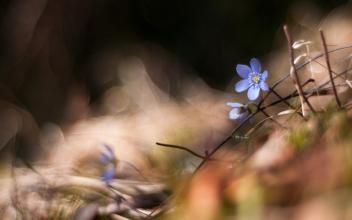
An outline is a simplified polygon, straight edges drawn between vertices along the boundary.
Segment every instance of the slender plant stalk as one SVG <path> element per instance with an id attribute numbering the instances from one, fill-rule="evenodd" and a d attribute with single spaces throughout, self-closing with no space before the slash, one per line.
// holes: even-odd
<path id="1" fill-rule="evenodd" d="M 333 78 L 332 71 L 330 63 L 329 56 L 327 48 L 326 40 L 324 34 L 322 30 L 320 30 L 321 41 L 322 41 L 325 57 L 328 71 L 329 75 L 333 90 L 336 101 L 339 108 L 342 108 L 342 106 L 338 96 L 335 84 Z"/>
<path id="2" fill-rule="evenodd" d="M 270 91 L 274 93 L 279 99 L 283 100 L 284 104 L 285 103 L 289 108 L 294 109 L 296 108 L 290 104 L 287 100 L 284 100 L 283 99 L 283 97 L 279 94 L 272 88 L 270 88 Z M 304 118 L 301 112 L 297 112 L 299 115 L 300 116 L 303 118 Z"/>
<path id="3" fill-rule="evenodd" d="M 282 96 L 276 92 L 273 88 L 270 88 L 271 91 L 280 99 L 282 99 Z M 286 101 L 283 101 L 288 107 L 293 109 L 294 108 L 290 103 L 285 100 Z"/>
<path id="4" fill-rule="evenodd" d="M 208 155 L 206 151 L 205 156 L 202 155 L 186 147 L 178 145 L 162 143 L 158 142 L 156 142 L 156 146 L 157 145 L 162 147 L 171 148 L 182 150 L 187 152 L 191 154 L 196 157 L 197 157 L 201 159 L 205 159 L 207 156 Z M 231 163 L 233 161 L 227 161 L 220 159 L 213 158 L 209 158 L 209 160 L 221 162 L 227 163 Z"/>
<path id="5" fill-rule="evenodd" d="M 156 142 L 156 145 L 165 147 L 174 148 L 189 152 L 191 154 L 196 157 L 203 159 L 206 157 L 204 156 L 199 154 L 189 149 L 189 148 L 177 145 L 169 144 L 162 143 L 158 142 Z"/>
<path id="6" fill-rule="evenodd" d="M 258 111 L 255 112 L 249 115 L 231 132 L 231 135 L 227 136 L 220 144 L 213 149 L 210 153 L 206 154 L 206 156 L 203 160 L 197 167 L 194 172 L 193 175 L 197 173 L 201 168 L 222 146 L 228 142 L 239 129 L 243 127 L 246 122 L 247 122 L 257 114 L 260 112 Z"/>
<path id="7" fill-rule="evenodd" d="M 299 95 L 301 104 L 302 106 L 302 113 L 305 118 L 306 116 L 306 114 L 304 108 L 304 104 L 305 102 L 313 113 L 317 113 L 316 112 L 311 104 L 307 98 L 304 94 L 304 92 L 300 83 L 300 79 L 299 79 L 296 67 L 294 63 L 294 52 L 292 46 L 292 38 L 287 26 L 287 25 L 284 26 L 284 30 L 288 43 L 288 48 L 290 57 L 290 61 L 293 71 L 290 72 L 290 74 L 293 80 L 293 84 L 294 83 Z"/>
<path id="8" fill-rule="evenodd" d="M 267 113 L 266 112 L 264 109 L 259 109 L 259 111 L 260 111 L 268 118 L 280 127 L 284 129 L 287 129 L 287 127 L 286 127 L 277 121 Z"/>

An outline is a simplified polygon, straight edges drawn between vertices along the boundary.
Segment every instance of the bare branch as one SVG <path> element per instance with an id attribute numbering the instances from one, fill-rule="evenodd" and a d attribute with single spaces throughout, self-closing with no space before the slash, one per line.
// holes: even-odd
<path id="1" fill-rule="evenodd" d="M 228 137 L 227 137 L 217 146 L 208 154 L 207 155 L 194 171 L 193 175 L 198 172 L 211 157 L 225 144 L 231 139 L 232 139 L 232 137 L 239 129 L 243 127 L 245 123 L 255 116 L 260 111 L 258 111 L 249 115 L 234 129 Z"/>
<path id="2" fill-rule="evenodd" d="M 180 146 L 178 145 L 168 144 L 157 142 L 156 141 L 156 145 L 166 147 L 179 149 L 185 151 L 186 151 L 191 154 L 199 158 L 203 159 L 206 157 L 204 156 L 203 156 L 193 151 L 186 147 Z"/>
<path id="3" fill-rule="evenodd" d="M 185 151 L 191 154 L 196 157 L 201 158 L 199 159 L 204 159 L 209 155 L 208 151 L 205 152 L 205 156 L 203 156 L 193 151 L 186 147 L 178 145 L 168 144 L 157 142 L 156 141 L 156 145 L 160 146 L 165 147 L 171 148 L 178 149 Z M 233 163 L 233 161 L 229 161 L 213 158 L 209 158 L 209 160 L 221 162 L 228 163 Z"/>
<path id="4" fill-rule="evenodd" d="M 302 107 L 302 113 L 304 117 L 306 116 L 304 108 L 304 104 L 305 102 L 313 113 L 317 113 L 316 112 L 311 104 L 307 98 L 304 94 L 304 92 L 302 88 L 296 67 L 294 63 L 294 52 L 292 46 L 292 38 L 287 26 L 287 25 L 284 26 L 284 30 L 288 43 L 288 47 L 290 58 L 290 60 L 291 66 L 293 70 L 290 74 L 293 80 L 293 84 L 294 83 L 299 95 Z"/>
<path id="5" fill-rule="evenodd" d="M 283 125 L 281 124 L 277 121 L 271 116 L 267 113 L 266 112 L 264 109 L 259 109 L 259 111 L 261 111 L 265 116 L 276 124 L 280 127 L 284 129 L 288 129 Z M 283 100 L 282 97 L 281 99 Z"/>
<path id="6" fill-rule="evenodd" d="M 329 57 L 328 53 L 327 46 L 324 34 L 322 30 L 320 30 L 320 34 L 323 46 L 326 62 L 330 79 L 333 89 L 334 94 L 337 104 L 340 107 L 338 108 L 342 108 L 341 103 L 338 96 L 335 85 L 332 74 L 332 72 Z"/>

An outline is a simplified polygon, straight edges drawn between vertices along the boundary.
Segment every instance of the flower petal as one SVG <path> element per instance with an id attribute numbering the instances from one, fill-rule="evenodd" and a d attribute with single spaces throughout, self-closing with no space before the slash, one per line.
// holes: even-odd
<path id="1" fill-rule="evenodd" d="M 101 177 L 102 181 L 106 182 L 107 183 L 108 183 L 114 178 L 115 174 L 115 169 L 111 167 L 112 168 L 107 168 L 109 169 L 105 170 Z"/>
<path id="2" fill-rule="evenodd" d="M 240 117 L 239 110 L 238 108 L 236 108 L 232 109 L 229 113 L 229 117 L 231 120 L 235 120 L 239 118 Z"/>
<path id="3" fill-rule="evenodd" d="M 104 143 L 102 145 L 103 149 L 104 147 L 103 152 L 104 150 L 103 154 L 104 154 L 111 160 L 115 159 L 115 155 L 111 147 L 108 145 Z"/>
<path id="4" fill-rule="evenodd" d="M 236 108 L 244 107 L 243 106 L 243 104 L 235 102 L 227 102 L 226 104 L 231 107 Z"/>
<path id="5" fill-rule="evenodd" d="M 243 79 L 236 83 L 235 87 L 235 91 L 238 92 L 242 92 L 249 88 L 250 84 L 250 81 L 249 83 L 248 79 Z"/>
<path id="6" fill-rule="evenodd" d="M 265 91 L 269 91 L 269 88 L 268 84 L 263 81 L 261 81 L 260 84 L 260 88 Z"/>
<path id="7" fill-rule="evenodd" d="M 267 78 L 268 76 L 268 72 L 266 69 L 261 75 L 262 82 L 263 80 L 264 82 Z"/>
<path id="8" fill-rule="evenodd" d="M 247 97 L 248 95 L 249 100 L 255 100 L 259 97 L 260 89 L 259 87 L 255 86 L 251 86 L 248 90 Z"/>
<path id="9" fill-rule="evenodd" d="M 101 154 L 99 158 L 100 162 L 104 164 L 108 164 L 111 160 L 111 159 L 108 155 L 104 154 Z"/>
<path id="10" fill-rule="evenodd" d="M 253 57 L 250 61 L 250 65 L 253 71 L 257 73 L 260 73 L 261 69 L 261 65 L 258 59 L 254 58 Z"/>
<path id="11" fill-rule="evenodd" d="M 246 65 L 240 64 L 239 64 L 236 66 L 236 70 L 239 76 L 244 79 L 248 78 L 249 73 L 253 72 L 252 71 L 250 67 Z"/>

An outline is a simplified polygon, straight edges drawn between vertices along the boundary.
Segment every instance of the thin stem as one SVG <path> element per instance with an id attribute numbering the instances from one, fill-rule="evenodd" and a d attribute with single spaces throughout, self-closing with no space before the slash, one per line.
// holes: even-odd
<path id="1" fill-rule="evenodd" d="M 232 138 L 233 134 L 235 134 L 239 129 L 243 127 L 245 123 L 255 116 L 259 111 L 257 111 L 249 115 L 231 132 L 231 135 L 227 136 L 223 141 L 210 152 L 197 167 L 194 172 L 193 175 L 197 173 L 200 169 L 223 145 Z"/>
<path id="2" fill-rule="evenodd" d="M 315 82 L 315 80 L 310 78 L 311 79 L 309 79 L 305 82 L 302 84 L 302 88 L 303 87 L 312 82 Z"/>
<path id="3" fill-rule="evenodd" d="M 300 81 L 296 67 L 294 63 L 294 52 L 292 46 L 292 38 L 287 26 L 287 25 L 284 26 L 284 30 L 288 43 L 288 47 L 290 58 L 290 60 L 291 66 L 293 70 L 290 74 L 293 80 L 293 82 L 295 85 L 296 89 L 298 92 L 301 101 L 302 109 L 302 113 L 304 117 L 305 115 L 304 104 L 305 102 L 313 113 L 317 113 L 316 112 L 311 104 L 307 98 L 304 94 Z"/>
<path id="4" fill-rule="evenodd" d="M 335 79 L 338 77 L 339 77 L 344 74 L 351 70 L 352 70 L 352 66 L 351 68 L 347 69 L 346 70 L 341 72 L 332 78 Z M 320 89 L 325 86 L 329 84 L 330 83 L 330 79 L 329 81 L 327 81 L 319 86 L 318 89 Z"/>
<path id="5" fill-rule="evenodd" d="M 189 148 L 177 145 L 169 144 L 162 143 L 158 142 L 156 142 L 156 145 L 166 147 L 178 149 L 185 151 L 195 156 L 196 157 L 203 159 L 206 157 L 204 156 L 199 154 L 189 149 Z"/>
<path id="6" fill-rule="evenodd" d="M 324 34 L 322 30 L 320 30 L 320 34 L 322 42 L 325 55 L 326 61 L 327 66 L 330 79 L 333 89 L 334 94 L 337 104 L 340 107 L 338 108 L 342 108 L 341 103 L 337 94 L 337 93 L 334 81 L 333 79 L 331 67 L 327 48 L 326 42 Z"/>
<path id="7" fill-rule="evenodd" d="M 274 118 L 274 116 L 269 116 L 265 118 L 252 127 L 246 134 L 246 136 L 249 136 L 258 128 L 265 122 L 268 120 L 270 120 Z"/>
<path id="8" fill-rule="evenodd" d="M 207 151 L 205 152 L 205 156 L 202 155 L 197 153 L 186 147 L 178 145 L 168 144 L 164 143 L 156 142 L 156 145 L 164 147 L 177 149 L 185 151 L 191 154 L 196 157 L 200 158 L 201 159 L 205 159 L 209 154 L 209 152 Z M 228 163 L 232 163 L 232 161 L 227 161 L 214 158 L 209 158 L 209 160 L 221 162 Z"/>
<path id="9" fill-rule="evenodd" d="M 276 92 L 273 88 L 270 88 L 270 92 L 271 90 L 278 98 L 282 100 L 284 98 Z M 288 102 L 286 101 L 288 100 L 283 100 L 283 101 L 289 108 L 294 109 L 294 107 Z M 298 112 L 299 115 L 304 118 L 302 114 L 303 113 Z"/>
<path id="10" fill-rule="evenodd" d="M 280 127 L 286 129 L 288 129 L 286 127 L 282 125 L 267 113 L 266 112 L 264 109 L 257 109 L 260 111 L 269 119 L 273 121 L 275 123 Z"/>
<path id="11" fill-rule="evenodd" d="M 282 96 L 277 93 L 273 88 L 270 88 L 271 91 L 280 99 L 282 99 Z M 293 107 L 290 103 L 285 100 L 286 101 L 283 101 L 288 107 L 293 108 Z"/>
<path id="12" fill-rule="evenodd" d="M 327 66 L 323 65 L 323 64 L 316 60 L 313 61 L 313 62 L 326 69 L 328 69 Z M 332 73 L 336 76 L 339 74 L 337 73 L 331 69 L 331 73 Z M 346 80 L 346 78 L 340 75 L 337 77 L 340 77 L 344 80 Z"/>

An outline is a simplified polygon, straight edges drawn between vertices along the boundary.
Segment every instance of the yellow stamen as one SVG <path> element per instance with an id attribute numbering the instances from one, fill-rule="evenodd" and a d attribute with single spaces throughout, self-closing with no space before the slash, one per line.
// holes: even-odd
<path id="1" fill-rule="evenodd" d="M 253 81 L 251 82 L 258 83 L 260 79 L 259 75 L 253 75 L 251 79 Z"/>

